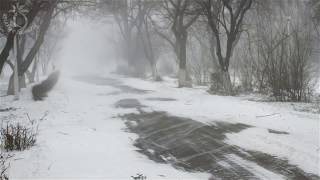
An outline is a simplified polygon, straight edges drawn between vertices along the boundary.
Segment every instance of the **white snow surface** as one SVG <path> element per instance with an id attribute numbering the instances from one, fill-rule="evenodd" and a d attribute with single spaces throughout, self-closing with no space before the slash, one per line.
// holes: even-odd
<path id="1" fill-rule="evenodd" d="M 0 114 L 2 117 L 10 115 L 10 113 L 18 114 L 17 121 L 24 122 L 28 121 L 25 112 L 33 119 L 40 119 L 48 110 L 48 115 L 40 123 L 39 128 L 39 132 L 36 146 L 22 152 L 14 152 L 15 155 L 11 162 L 9 174 L 11 179 L 94 179 L 98 178 L 107 179 L 129 179 L 139 173 L 144 175 L 149 179 L 208 179 L 210 175 L 206 173 L 192 173 L 178 170 L 167 164 L 158 164 L 150 160 L 145 156 L 135 151 L 136 149 L 133 145 L 136 135 L 125 131 L 124 121 L 116 117 L 120 114 L 136 111 L 134 110 L 124 110 L 115 108 L 113 103 L 124 97 L 108 96 L 98 95 L 115 91 L 115 89 L 108 86 L 98 86 L 66 79 L 61 79 L 58 86 L 51 93 L 49 97 L 46 101 L 36 102 L 32 101 L 29 88 L 22 92 L 20 101 L 11 101 L 12 97 L 1 98 L 1 107 L 18 107 L 16 111 Z"/>
<path id="2" fill-rule="evenodd" d="M 148 94 L 132 94 L 106 95 L 119 90 L 109 86 L 99 86 L 76 81 L 66 78 L 62 79 L 46 101 L 36 102 L 31 100 L 29 89 L 23 90 L 20 101 L 11 101 L 12 97 L 1 98 L 1 106 L 17 107 L 17 110 L 6 113 L 1 113 L 0 117 L 8 116 L 13 112 L 17 117 L 17 121 L 27 121 L 25 112 L 33 119 L 39 119 L 48 113 L 44 120 L 39 123 L 39 133 L 36 146 L 22 152 L 16 152 L 10 168 L 10 179 L 32 178 L 82 178 L 90 179 L 94 178 L 127 179 L 139 173 L 144 175 L 151 179 L 208 179 L 211 175 L 204 173 L 191 173 L 176 169 L 169 165 L 155 163 L 143 155 L 138 153 L 133 145 L 134 140 L 137 136 L 131 133 L 126 132 L 124 122 L 117 116 L 124 113 L 133 112 L 137 110 L 115 108 L 114 103 L 121 99 L 128 98 L 137 98 L 142 104 L 147 106 L 146 111 L 165 111 L 172 115 L 185 117 L 205 123 L 213 123 L 217 121 L 247 124 L 253 126 L 238 133 L 227 134 L 226 143 L 238 146 L 248 150 L 261 151 L 288 160 L 290 164 L 296 165 L 305 171 L 319 175 L 319 148 L 319 132 L 320 126 L 319 114 L 295 111 L 290 103 L 253 102 L 241 97 L 234 97 L 211 95 L 206 92 L 207 87 L 177 88 L 176 79 L 164 78 L 164 82 L 155 82 L 138 79 L 120 77 L 116 75 L 110 74 L 106 77 L 119 79 L 125 84 L 139 89 L 150 90 Z M 151 101 L 146 98 L 160 98 L 174 98 L 177 101 Z M 259 170 L 261 176 L 275 175 L 264 169 Z M 275 134 L 268 132 L 268 129 L 286 132 L 290 134 Z M 252 163 L 239 159 L 239 163 L 252 167 Z"/>

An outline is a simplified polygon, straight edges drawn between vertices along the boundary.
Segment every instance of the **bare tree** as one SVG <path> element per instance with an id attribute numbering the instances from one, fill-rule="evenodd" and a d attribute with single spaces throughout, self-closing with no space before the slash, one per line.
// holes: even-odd
<path id="1" fill-rule="evenodd" d="M 145 7 L 141 5 L 141 1 L 133 0 L 121 0 L 117 1 L 112 1 L 111 5 L 107 4 L 107 8 L 109 13 L 111 12 L 118 26 L 120 32 L 121 42 L 120 46 L 122 54 L 123 54 L 123 58 L 126 62 L 126 67 L 120 70 L 123 74 L 125 70 L 125 72 L 133 76 L 144 76 L 144 63 L 141 63 L 144 54 L 139 35 L 139 28 L 141 28 L 143 21 L 143 17 L 145 13 Z"/>
<path id="2" fill-rule="evenodd" d="M 1 2 L 1 7 L 3 7 L 0 11 L 1 18 L 0 21 L 0 28 L 1 28 L 0 32 L 4 34 L 7 38 L 5 45 L 0 54 L 0 72 L 1 74 L 4 65 L 9 55 L 10 51 L 13 47 L 14 42 L 14 38 L 16 35 L 16 29 L 9 29 L 8 26 L 9 21 L 8 18 L 10 18 L 10 11 L 9 11 L 14 2 L 13 0 L 4 0 L 4 2 Z M 26 7 L 28 11 L 27 15 L 28 23 L 27 27 L 31 25 L 34 19 L 38 14 L 40 11 L 45 10 L 48 6 L 49 3 L 48 0 L 31 0 L 33 1 L 28 1 L 28 3 L 26 3 Z"/>
<path id="3" fill-rule="evenodd" d="M 195 23 L 195 25 L 191 27 L 189 35 L 190 37 L 188 43 L 188 56 L 191 58 L 188 58 L 188 66 L 187 68 L 190 75 L 195 82 L 199 85 L 207 85 L 211 82 L 210 78 L 211 74 L 214 70 L 214 69 L 219 68 L 217 62 L 212 60 L 216 55 L 212 56 L 212 49 L 211 44 L 212 46 L 211 35 L 210 30 L 206 22 L 200 20 Z"/>
<path id="4" fill-rule="evenodd" d="M 168 18 L 171 22 L 171 29 L 174 35 L 175 39 L 174 47 L 177 57 L 179 64 L 179 73 L 178 71 L 179 87 L 191 86 L 189 81 L 188 83 L 187 76 L 187 46 L 188 32 L 188 28 L 196 21 L 200 14 L 197 4 L 190 0 L 170 0 L 168 1 L 164 1 L 163 5 L 167 13 Z"/>
<path id="5" fill-rule="evenodd" d="M 18 48 L 17 55 L 19 84 L 19 88 L 23 88 L 26 87 L 25 78 L 25 74 L 33 61 L 42 44 L 44 40 L 45 35 L 50 25 L 52 17 L 53 16 L 57 1 L 51 1 L 47 6 L 46 11 L 45 11 L 43 16 L 40 17 L 42 22 L 41 23 L 39 27 L 39 33 L 38 33 L 35 41 L 31 49 L 27 54 L 23 60 L 24 55 L 26 39 L 26 35 L 22 35 L 22 39 L 18 37 Z M 12 75 L 9 82 L 8 90 L 7 94 L 9 95 L 14 94 L 13 83 L 13 75 Z"/>
<path id="6" fill-rule="evenodd" d="M 204 0 L 200 2 L 204 8 L 204 13 L 210 27 L 215 38 L 216 51 L 216 55 L 220 66 L 222 83 L 223 84 L 224 92 L 228 94 L 233 94 L 232 86 L 230 77 L 229 72 L 229 66 L 230 62 L 233 52 L 233 50 L 239 39 L 242 31 L 242 27 L 244 19 L 245 14 L 250 8 L 252 4 L 253 0 Z M 222 46 L 225 45 L 225 47 Z"/>
<path id="7" fill-rule="evenodd" d="M 153 33 L 153 28 L 152 23 L 150 18 L 152 15 L 153 10 L 159 5 L 158 1 L 143 0 L 139 0 L 137 1 L 138 5 L 138 19 L 136 22 L 136 27 L 138 32 L 138 36 L 140 39 L 143 47 L 144 53 L 146 58 L 150 64 L 153 79 L 156 80 L 161 80 L 161 78 L 158 73 L 157 70 L 156 63 L 157 65 L 157 59 L 159 52 L 154 50 L 155 44 L 157 43 L 157 39 L 155 37 L 156 33 L 154 31 Z"/>
<path id="8" fill-rule="evenodd" d="M 7 42 L 0 56 L 0 57 L 4 59 L 0 59 L 0 66 L 2 61 L 6 61 L 10 51 L 13 46 L 13 40 L 15 36 L 17 36 L 18 42 L 17 46 L 18 48 L 17 52 L 18 72 L 20 88 L 26 87 L 25 78 L 25 74 L 34 60 L 39 50 L 45 39 L 45 36 L 50 26 L 52 20 L 60 14 L 64 13 L 69 12 L 73 9 L 82 6 L 87 6 L 92 4 L 95 0 L 80 1 L 69 0 L 71 1 L 54 0 L 48 1 L 49 0 L 34 0 L 30 1 L 24 1 L 24 5 L 25 5 L 29 12 L 27 15 L 28 22 L 28 26 L 33 26 L 29 31 L 36 31 L 38 32 L 35 37 L 30 36 L 28 33 L 23 35 L 17 35 L 15 30 L 8 30 Z M 9 82 L 8 90 L 8 94 L 13 94 L 13 75 L 12 75 Z M 28 52 L 25 52 L 26 47 L 25 43 L 32 44 Z M 14 3 L 14 1 L 9 0 L 10 2 Z M 36 23 L 33 22 L 36 21 Z"/>

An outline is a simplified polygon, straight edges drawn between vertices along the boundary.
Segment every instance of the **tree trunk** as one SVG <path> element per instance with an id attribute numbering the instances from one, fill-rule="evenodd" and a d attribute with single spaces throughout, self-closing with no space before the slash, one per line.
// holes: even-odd
<path id="1" fill-rule="evenodd" d="M 5 62 L 6 62 L 8 57 L 10 53 L 10 51 L 13 47 L 14 42 L 15 32 L 11 31 L 12 32 L 8 32 L 10 33 L 8 34 L 6 43 L 0 55 L 0 73 L 1 75 Z"/>
<path id="2" fill-rule="evenodd" d="M 25 73 L 29 81 L 29 83 L 33 83 L 35 81 L 32 81 L 33 77 L 32 79 L 32 73 L 28 70 L 29 71 L 25 71 L 27 72 Z"/>
<path id="3" fill-rule="evenodd" d="M 156 59 L 154 53 L 152 44 L 149 30 L 147 26 L 147 24 L 145 24 L 145 37 L 141 30 L 139 30 L 139 36 L 141 40 L 143 48 L 144 53 L 146 58 L 150 64 L 151 72 L 152 72 L 152 76 L 153 80 L 158 81 L 162 80 L 161 79 L 161 78 L 158 74 L 156 64 Z"/>
<path id="4" fill-rule="evenodd" d="M 7 91 L 7 95 L 14 95 L 14 80 L 13 76 L 14 78 L 13 73 L 10 77 Z"/>
<path id="5" fill-rule="evenodd" d="M 48 62 L 42 62 L 42 67 L 41 65 L 42 69 L 41 67 L 42 73 L 43 75 L 47 75 L 48 74 L 48 70 L 49 64 L 51 62 L 46 63 Z"/>
<path id="6" fill-rule="evenodd" d="M 222 71 L 221 74 L 223 87 L 224 91 L 226 94 L 227 95 L 233 95 L 233 90 L 231 80 L 230 75 L 228 71 Z"/>
<path id="7" fill-rule="evenodd" d="M 26 88 L 26 80 L 25 75 L 21 75 L 23 76 L 18 76 L 19 84 L 19 90 L 22 88 Z"/>
<path id="8" fill-rule="evenodd" d="M 37 70 L 37 64 L 35 64 L 32 70 L 31 75 L 29 81 L 29 83 L 34 83 L 35 81 L 35 77 Z"/>
<path id="9" fill-rule="evenodd" d="M 17 34 L 16 37 L 17 52 L 16 56 L 17 60 L 18 71 L 20 71 L 23 60 L 23 55 L 24 55 L 26 39 L 24 35 L 21 35 Z M 21 88 L 26 88 L 26 84 L 25 77 L 23 74 L 19 74 L 18 72 L 19 92 Z"/>
<path id="10" fill-rule="evenodd" d="M 190 87 L 191 85 L 191 84 L 188 80 L 187 76 L 186 63 L 186 59 L 187 61 L 186 56 L 187 32 L 183 32 L 185 33 L 181 33 L 179 40 L 178 38 L 179 50 L 179 64 L 178 81 L 179 87 Z"/>
<path id="11" fill-rule="evenodd" d="M 29 83 L 34 83 L 35 81 L 35 77 L 37 69 L 38 63 L 38 57 L 36 57 L 36 61 L 35 59 L 32 69 L 32 71 L 31 72 L 27 71 L 26 73 L 29 80 Z"/>
<path id="12" fill-rule="evenodd" d="M 152 75 L 155 81 L 161 81 L 161 77 L 159 75 L 157 71 L 156 63 L 157 63 L 154 52 L 150 34 L 147 22 L 145 24 L 146 32 L 147 46 L 146 45 L 146 43 L 144 43 L 146 47 L 145 46 L 145 50 L 148 51 L 148 46 L 149 48 L 149 52 L 145 52 L 147 54 L 149 54 L 149 58 L 148 59 L 150 63 L 152 71 Z"/>
<path id="13" fill-rule="evenodd" d="M 13 73 L 10 77 L 7 91 L 7 95 L 14 95 L 14 75 Z M 21 88 L 25 88 L 26 86 L 25 76 L 23 75 L 24 76 L 20 76 L 18 77 L 19 85 L 19 90 L 20 92 Z"/>

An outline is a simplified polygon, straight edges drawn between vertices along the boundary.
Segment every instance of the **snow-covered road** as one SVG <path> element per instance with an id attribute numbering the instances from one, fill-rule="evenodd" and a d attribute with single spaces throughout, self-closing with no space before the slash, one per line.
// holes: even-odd
<path id="1" fill-rule="evenodd" d="M 22 152 L 15 152 L 14 160 L 11 162 L 11 166 L 9 174 L 11 179 L 46 179 L 50 178 L 57 179 L 91 179 L 95 178 L 110 179 L 129 179 L 139 173 L 145 175 L 149 179 L 205 179 L 210 176 L 205 173 L 192 173 L 178 170 L 166 164 L 158 164 L 150 160 L 145 156 L 137 152 L 137 148 L 132 145 L 136 135 L 126 132 L 124 122 L 117 117 L 119 113 L 124 113 L 129 112 L 114 108 L 114 104 L 120 97 L 106 94 L 111 93 L 116 89 L 109 86 L 99 86 L 75 81 L 67 79 L 62 79 L 56 89 L 52 92 L 47 100 L 42 102 L 33 102 L 27 90 L 20 101 L 7 104 L 10 106 L 19 107 L 16 111 L 10 112 L 18 115 L 22 121 L 27 121 L 25 114 L 27 112 L 32 119 L 37 119 L 43 116 L 47 112 L 49 113 L 42 122 L 40 122 L 37 146 Z M 9 114 L 0 114 L 7 117 Z"/>
<path id="2" fill-rule="evenodd" d="M 13 102 L 6 98 L 1 99 L 1 106 L 11 106 L 19 108 L 15 111 L 7 112 L 0 115 L 4 119 L 14 116 L 19 121 L 27 121 L 25 116 L 27 112 L 32 119 L 38 119 L 46 115 L 44 120 L 40 122 L 37 146 L 23 152 L 15 152 L 15 157 L 11 164 L 10 173 L 10 178 L 79 178 L 130 179 L 138 173 L 145 175 L 149 179 L 207 179 L 211 177 L 215 179 L 224 178 L 235 179 L 318 179 L 319 171 L 319 115 L 303 112 L 298 112 L 284 104 L 255 102 L 244 100 L 238 97 L 223 97 L 210 95 L 206 93 L 204 88 L 184 89 L 176 88 L 172 79 L 168 79 L 164 82 L 153 82 L 110 75 L 109 78 L 90 76 L 71 79 L 62 79 L 57 87 L 46 101 L 40 102 L 32 102 L 28 90 L 23 92 L 22 100 Z"/>

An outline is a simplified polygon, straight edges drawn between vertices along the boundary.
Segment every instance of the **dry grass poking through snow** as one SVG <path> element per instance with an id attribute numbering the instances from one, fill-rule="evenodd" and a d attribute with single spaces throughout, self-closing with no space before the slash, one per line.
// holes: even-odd
<path id="1" fill-rule="evenodd" d="M 33 146 L 36 142 L 37 130 L 39 128 L 35 128 L 32 126 L 30 127 L 19 124 L 21 123 L 18 123 L 14 124 L 8 124 L 4 127 L 1 128 L 1 140 L 2 148 L 3 148 L 7 151 L 11 151 L 16 150 L 21 151 Z"/>

